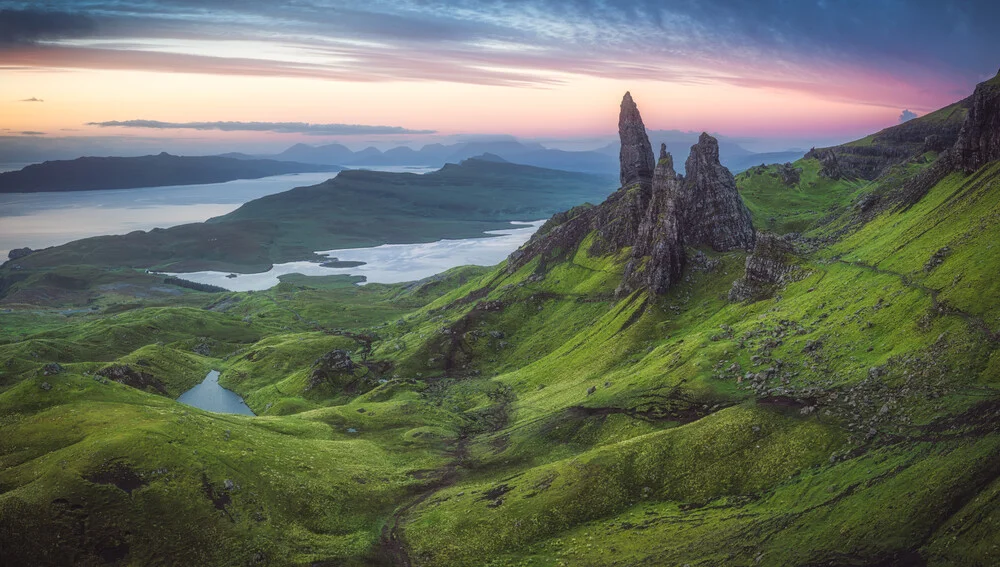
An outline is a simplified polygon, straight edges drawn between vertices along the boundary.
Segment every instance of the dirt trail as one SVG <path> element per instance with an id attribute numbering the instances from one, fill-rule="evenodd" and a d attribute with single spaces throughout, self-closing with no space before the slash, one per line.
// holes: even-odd
<path id="1" fill-rule="evenodd" d="M 960 317 L 971 325 L 980 329 L 992 343 L 1000 342 L 1000 332 L 994 332 L 982 318 L 940 302 L 938 298 L 939 291 L 917 283 L 913 282 L 907 275 L 883 269 L 857 261 L 851 262 L 838 259 L 839 263 L 867 270 L 879 274 L 897 277 L 906 286 L 924 293 L 930 296 L 932 303 L 932 308 L 941 314 Z"/>
<path id="2" fill-rule="evenodd" d="M 410 510 L 441 490 L 454 485 L 458 478 L 458 469 L 467 457 L 467 437 L 463 435 L 458 440 L 452 453 L 453 459 L 441 469 L 439 478 L 406 504 L 396 509 L 391 518 L 383 527 L 379 544 L 378 556 L 380 563 L 397 567 L 412 567 L 412 562 L 401 535 L 406 515 Z"/>

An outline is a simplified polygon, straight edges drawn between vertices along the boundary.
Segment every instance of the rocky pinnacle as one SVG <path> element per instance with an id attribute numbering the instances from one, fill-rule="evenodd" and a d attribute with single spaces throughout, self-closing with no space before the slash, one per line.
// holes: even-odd
<path id="1" fill-rule="evenodd" d="M 638 109 L 630 94 L 626 92 L 621 103 L 619 122 L 619 134 L 621 143 L 620 158 L 620 179 L 622 187 L 628 187 L 637 183 L 646 187 L 651 184 L 654 170 L 654 155 Z"/>
<path id="2" fill-rule="evenodd" d="M 642 289 L 652 294 L 662 294 L 682 279 L 687 260 L 685 247 L 710 247 L 717 251 L 754 248 L 755 235 L 749 212 L 736 189 L 734 177 L 720 162 L 717 140 L 704 133 L 686 161 L 687 177 L 676 174 L 673 159 L 662 144 L 656 161 L 638 110 L 630 95 L 626 93 L 622 101 L 619 128 L 621 140 L 621 187 L 598 206 L 581 208 L 556 216 L 524 246 L 509 257 L 507 269 L 513 273 L 535 258 L 539 258 L 536 277 L 543 277 L 548 266 L 574 252 L 589 238 L 593 238 L 586 252 L 594 257 L 615 254 L 627 248 L 631 248 L 621 283 L 616 292 L 619 297 Z"/>
<path id="3" fill-rule="evenodd" d="M 755 232 L 752 225 L 750 213 L 737 191 L 734 177 L 728 169 L 721 165 L 717 140 L 706 133 L 702 133 L 697 144 L 693 145 L 685 166 L 686 174 L 679 200 L 679 207 L 683 220 L 683 239 L 687 246 L 709 246 L 716 251 L 727 251 L 737 249 L 752 250 L 755 240 Z"/>

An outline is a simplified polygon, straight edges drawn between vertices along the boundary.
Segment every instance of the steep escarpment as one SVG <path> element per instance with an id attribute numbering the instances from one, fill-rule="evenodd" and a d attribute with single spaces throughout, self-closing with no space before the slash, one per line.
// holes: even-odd
<path id="1" fill-rule="evenodd" d="M 692 148 L 686 162 L 687 177 L 676 174 L 672 157 L 661 143 L 659 159 L 654 162 L 652 150 L 638 109 L 630 94 L 626 93 L 622 102 L 619 120 L 619 132 L 621 140 L 621 187 L 599 206 L 554 217 L 530 242 L 509 257 L 508 270 L 515 271 L 535 258 L 539 258 L 538 269 L 542 273 L 550 262 L 575 249 L 590 235 L 594 237 L 587 251 L 591 255 L 615 254 L 626 248 L 631 250 L 622 281 L 616 292 L 621 295 L 643 288 L 654 294 L 663 293 L 680 278 L 685 262 L 685 247 L 709 247 L 719 252 L 740 249 L 752 250 L 755 235 L 749 211 L 738 194 L 733 175 L 719 162 L 718 140 L 704 132 Z"/>
<path id="2" fill-rule="evenodd" d="M 814 148 L 804 157 L 818 159 L 822 165 L 821 175 L 833 179 L 853 179 L 874 180 L 888 171 L 895 165 L 905 162 L 926 152 L 939 152 L 948 148 L 956 143 L 965 120 L 973 105 L 973 97 L 969 97 L 937 111 L 889 128 L 857 141 L 829 148 Z"/>
<path id="3" fill-rule="evenodd" d="M 967 173 L 972 173 L 991 161 L 1000 160 L 1000 73 L 993 79 L 978 85 L 972 97 L 971 108 L 953 149 L 953 156 L 957 167 Z"/>
<path id="4" fill-rule="evenodd" d="M 955 140 L 944 145 L 942 139 L 938 138 L 940 154 L 934 162 L 912 177 L 904 177 L 901 183 L 886 182 L 879 188 L 863 197 L 858 203 L 861 220 L 868 221 L 885 210 L 909 207 L 921 200 L 934 186 L 953 173 L 973 174 L 991 162 L 1000 160 L 1000 73 L 998 76 L 977 86 L 973 95 L 957 104 L 965 104 L 969 107 L 961 122 L 960 130 Z M 825 152 L 819 157 L 825 171 L 835 171 L 842 175 L 844 170 L 833 152 Z M 940 115 L 948 107 L 927 116 Z"/>

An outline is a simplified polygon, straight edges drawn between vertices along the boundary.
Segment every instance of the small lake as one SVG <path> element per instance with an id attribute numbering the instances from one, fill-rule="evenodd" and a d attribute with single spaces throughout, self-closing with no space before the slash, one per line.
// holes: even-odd
<path id="1" fill-rule="evenodd" d="M 128 233 L 137 230 L 147 230 L 203 221 L 229 213 L 248 201 L 297 187 L 314 185 L 336 176 L 331 172 L 282 175 L 250 180 L 236 180 L 223 183 L 93 191 L 0 194 L 0 263 L 6 260 L 9 250 L 26 246 L 35 249 L 62 244 L 87 237 Z M 439 168 L 407 166 L 373 166 L 364 169 L 408 172 L 422 174 Z"/>
<path id="2" fill-rule="evenodd" d="M 255 415 L 239 395 L 221 386 L 218 381 L 220 375 L 219 371 L 211 370 L 202 383 L 183 393 L 176 401 L 205 410 L 220 413 Z"/>
<path id="3" fill-rule="evenodd" d="M 280 283 L 279 276 L 296 273 L 308 276 L 351 275 L 364 276 L 367 283 L 399 283 L 419 280 L 438 274 L 451 268 L 466 265 L 492 266 L 499 263 L 528 240 L 545 221 L 541 220 L 532 222 L 511 222 L 516 228 L 485 232 L 484 238 L 446 239 L 428 243 L 383 245 L 376 247 L 327 250 L 316 253 L 343 262 L 363 262 L 362 265 L 338 268 L 323 267 L 319 263 L 304 261 L 276 264 L 269 271 L 251 274 L 239 274 L 231 279 L 228 272 L 209 271 L 167 274 L 191 281 L 219 286 L 232 291 L 256 291 L 269 289 Z"/>

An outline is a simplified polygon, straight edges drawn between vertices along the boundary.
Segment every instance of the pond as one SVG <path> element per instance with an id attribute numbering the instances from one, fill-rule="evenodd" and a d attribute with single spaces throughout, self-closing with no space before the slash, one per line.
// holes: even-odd
<path id="1" fill-rule="evenodd" d="M 182 403 L 212 412 L 248 415 L 255 415 L 239 395 L 221 386 L 218 381 L 220 374 L 217 370 L 211 370 L 203 381 L 184 393 L 176 400 Z"/>

